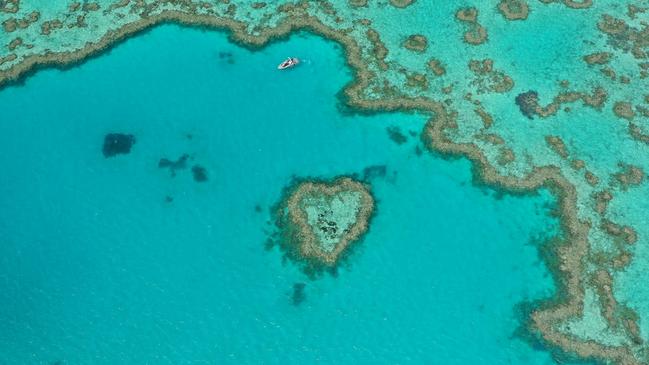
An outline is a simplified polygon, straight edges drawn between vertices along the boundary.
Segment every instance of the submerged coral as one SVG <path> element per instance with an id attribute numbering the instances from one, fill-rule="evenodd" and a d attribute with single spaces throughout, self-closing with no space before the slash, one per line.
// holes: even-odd
<path id="1" fill-rule="evenodd" d="M 306 285 L 305 283 L 298 282 L 300 283 L 295 283 L 293 286 L 291 300 L 292 298 L 292 303 L 294 306 L 298 306 L 303 303 L 306 299 L 306 295 L 305 291 Z"/>
<path id="2" fill-rule="evenodd" d="M 303 262 L 312 267 L 332 267 L 336 265 L 341 257 L 345 255 L 351 245 L 362 237 L 369 227 L 369 222 L 374 210 L 374 199 L 370 193 L 367 185 L 347 177 L 343 177 L 330 182 L 304 181 L 289 189 L 287 194 L 278 208 L 278 226 L 281 231 L 282 238 L 280 244 L 290 258 Z"/>
<path id="3" fill-rule="evenodd" d="M 130 153 L 131 148 L 135 141 L 135 137 L 130 134 L 114 133 L 110 133 L 105 136 L 102 152 L 105 158 L 112 157 L 119 154 L 126 154 Z"/>
<path id="4" fill-rule="evenodd" d="M 519 107 L 522 114 L 532 120 L 538 106 L 538 92 L 531 90 L 520 94 L 515 97 L 515 102 Z"/>
<path id="5" fill-rule="evenodd" d="M 194 165 L 192 168 L 192 173 L 194 181 L 199 182 L 205 182 L 209 179 L 208 178 L 207 170 L 203 167 L 199 165 Z"/>
<path id="6" fill-rule="evenodd" d="M 172 161 L 166 158 L 162 158 L 159 160 L 158 167 L 165 169 L 169 169 L 172 177 L 176 175 L 176 170 L 182 169 L 186 169 L 186 163 L 190 156 L 187 154 L 182 154 L 176 161 Z"/>

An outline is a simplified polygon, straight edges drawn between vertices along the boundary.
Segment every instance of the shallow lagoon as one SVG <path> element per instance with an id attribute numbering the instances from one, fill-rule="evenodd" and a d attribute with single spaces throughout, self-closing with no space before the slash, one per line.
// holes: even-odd
<path id="1" fill-rule="evenodd" d="M 556 221 L 547 216 L 553 199 L 546 191 L 536 196 L 515 197 L 472 186 L 470 164 L 465 160 L 448 161 L 425 153 L 419 157 L 415 152 L 426 116 L 401 114 L 349 115 L 335 97 L 351 76 L 337 45 L 303 33 L 254 53 L 228 43 L 226 34 L 166 25 L 132 39 L 105 54 L 69 71 L 43 70 L 22 85 L 1 90 L 0 161 L 9 180 L 0 186 L 0 230 L 4 243 L 0 248 L 0 363 L 73 364 L 155 363 L 160 364 L 358 363 L 533 364 L 553 363 L 548 352 L 535 350 L 514 334 L 521 324 L 517 304 L 552 296 L 553 283 L 532 242 L 554 233 Z M 336 276 L 326 275 L 312 282 L 276 250 L 264 251 L 264 243 L 273 229 L 269 210 L 294 176 L 327 178 L 385 164 L 387 173 L 371 180 L 378 210 L 368 234 Z M 104 134 L 111 132 L 131 133 L 138 139 L 129 154 L 105 159 L 101 151 Z M 192 157 L 188 168 L 178 170 L 175 177 L 157 166 L 160 158 L 175 160 L 186 153 Z M 306 61 L 291 72 L 275 72 L 276 63 L 295 53 Z M 209 180 L 200 184 L 192 179 L 191 165 L 205 166 Z M 409 140 L 403 144 L 394 143 L 385 129 L 397 126 Z M 295 307 L 292 298 L 295 283 L 306 283 L 303 302 Z"/>

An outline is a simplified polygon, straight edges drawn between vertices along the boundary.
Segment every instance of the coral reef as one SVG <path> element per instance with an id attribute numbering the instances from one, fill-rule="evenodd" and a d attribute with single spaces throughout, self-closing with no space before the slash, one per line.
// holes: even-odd
<path id="1" fill-rule="evenodd" d="M 478 45 L 482 44 L 486 42 L 488 38 L 488 34 L 486 29 L 478 21 L 478 10 L 472 7 L 470 8 L 464 8 L 457 11 L 456 15 L 456 19 L 467 24 L 468 26 L 466 31 L 463 36 L 464 41 L 468 44 L 473 45 Z"/>
<path id="2" fill-rule="evenodd" d="M 172 177 L 176 175 L 176 170 L 183 169 L 187 168 L 186 163 L 190 156 L 187 154 L 182 154 L 176 161 L 172 161 L 166 158 L 162 158 L 159 160 L 158 167 L 163 168 L 169 169 L 170 173 Z"/>
<path id="3" fill-rule="evenodd" d="M 115 133 L 110 133 L 105 136 L 102 151 L 105 158 L 113 157 L 119 154 L 126 154 L 130 153 L 132 147 L 136 140 L 134 136 L 129 134 Z"/>
<path id="4" fill-rule="evenodd" d="M 483 60 L 471 60 L 469 63 L 469 69 L 476 75 L 476 79 L 473 80 L 471 84 L 475 86 L 478 94 L 489 93 L 504 93 L 510 90 L 514 87 L 514 82 L 511 77 L 500 71 L 493 69 L 493 60 L 489 59 L 485 59 Z"/>
<path id="5" fill-rule="evenodd" d="M 200 183 L 205 182 L 209 179 L 208 178 L 207 170 L 203 167 L 199 165 L 194 165 L 191 170 L 194 181 L 198 182 Z"/>
<path id="6" fill-rule="evenodd" d="M 450 19 L 450 23 L 411 22 L 406 29 L 400 27 L 426 3 L 400 0 L 379 3 L 366 1 L 259 3 L 242 4 L 229 1 L 160 0 L 72 2 L 50 12 L 16 0 L 0 1 L 0 22 L 5 40 L 0 55 L 0 87 L 15 84 L 42 66 L 65 67 L 99 53 L 123 39 L 163 22 L 228 30 L 233 41 L 253 49 L 301 29 L 313 32 L 343 45 L 354 79 L 339 95 L 353 109 L 367 111 L 414 111 L 431 117 L 421 136 L 427 148 L 442 155 L 465 156 L 473 162 L 477 180 L 511 191 L 526 192 L 548 187 L 558 198 L 562 229 L 552 247 L 554 259 L 548 263 L 560 288 L 555 298 L 542 304 L 530 314 L 530 330 L 547 345 L 584 357 L 620 364 L 647 363 L 646 312 L 637 311 L 623 291 L 625 274 L 635 263 L 636 249 L 649 243 L 642 219 L 648 213 L 638 198 L 648 184 L 643 172 L 649 167 L 646 156 L 649 139 L 647 83 L 649 79 L 647 11 L 641 2 L 624 0 L 619 3 L 566 0 L 472 2 L 473 8 L 456 9 L 463 2 L 433 8 L 438 19 Z M 298 233 L 308 225 L 308 214 L 296 215 L 287 210 L 278 219 L 284 231 L 283 247 L 288 256 L 318 266 L 333 267 L 347 251 L 344 247 L 338 255 L 324 252 L 312 230 L 307 245 Z M 535 34 L 526 33 L 525 50 L 543 49 L 536 53 L 539 64 L 515 57 L 517 42 L 500 49 L 500 40 L 522 32 L 529 23 L 532 29 L 543 29 L 577 39 L 553 44 L 550 37 L 539 43 Z M 588 328 L 578 333 L 572 323 L 593 316 L 603 317 L 607 327 L 600 331 Z M 339 183 L 313 181 L 295 185 L 284 201 L 288 203 L 301 186 L 315 186 L 314 191 L 334 189 Z M 327 223 L 332 220 L 326 213 L 318 226 L 324 241 L 339 239 Z M 576 23 L 575 28 L 553 29 L 557 25 L 546 14 Z M 382 12 L 401 13 L 406 20 L 386 22 Z M 504 27 L 493 27 L 494 16 Z M 460 53 L 443 50 L 464 47 Z M 356 241 L 362 233 L 345 242 Z"/>
<path id="7" fill-rule="evenodd" d="M 538 107 L 538 92 L 531 90 L 520 94 L 516 96 L 515 101 L 519 108 L 522 114 L 532 120 L 535 114 Z"/>
<path id="8" fill-rule="evenodd" d="M 527 19 L 529 12 L 529 7 L 526 0 L 501 0 L 499 4 L 498 3 L 498 8 L 501 13 L 506 19 L 511 21 L 516 20 L 523 20 Z"/>
<path id="9" fill-rule="evenodd" d="M 425 51 L 428 46 L 428 42 L 425 36 L 417 34 L 413 35 L 409 35 L 404 42 L 404 48 L 408 49 L 412 51 L 421 53 Z"/>
<path id="10" fill-rule="evenodd" d="M 333 267 L 348 250 L 349 246 L 360 239 L 369 227 L 369 222 L 374 210 L 374 200 L 367 186 L 362 183 L 347 177 L 342 177 L 330 182 L 304 181 L 289 189 L 288 193 L 280 204 L 277 212 L 278 216 L 278 226 L 281 230 L 282 239 L 279 243 L 290 258 L 304 262 L 313 267 Z"/>
<path id="11" fill-rule="evenodd" d="M 305 291 L 306 285 L 305 283 L 295 283 L 293 286 L 291 299 L 292 303 L 294 306 L 298 306 L 303 303 L 306 299 L 306 295 Z"/>

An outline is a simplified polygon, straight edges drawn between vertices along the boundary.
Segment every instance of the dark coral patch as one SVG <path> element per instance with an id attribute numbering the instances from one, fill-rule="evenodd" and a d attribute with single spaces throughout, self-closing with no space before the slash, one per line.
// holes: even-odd
<path id="1" fill-rule="evenodd" d="M 401 145 L 407 142 L 407 136 L 402 133 L 399 127 L 393 126 L 391 127 L 386 128 L 386 130 L 390 139 L 394 142 L 399 145 Z"/>
<path id="2" fill-rule="evenodd" d="M 297 306 L 304 302 L 306 298 L 305 290 L 306 284 L 304 283 L 296 283 L 293 285 L 292 300 L 292 305 Z"/>
<path id="3" fill-rule="evenodd" d="M 230 52 L 223 52 L 223 51 L 218 53 L 219 58 L 229 64 L 234 64 L 234 55 Z"/>
<path id="4" fill-rule="evenodd" d="M 387 172 L 387 166 L 385 165 L 372 165 L 374 166 L 370 166 L 363 169 L 363 179 L 364 181 L 368 181 L 373 180 L 379 178 L 383 178 L 386 176 Z"/>
<path id="5" fill-rule="evenodd" d="M 206 182 L 208 179 L 207 170 L 203 167 L 199 165 L 194 165 L 192 168 L 192 172 L 194 180 L 197 182 Z"/>
<path id="6" fill-rule="evenodd" d="M 521 113 L 530 119 L 533 119 L 533 117 L 536 113 L 536 110 L 538 106 L 538 92 L 531 90 L 530 91 L 522 93 L 516 96 L 515 102 L 519 107 Z"/>
<path id="7" fill-rule="evenodd" d="M 130 153 L 131 147 L 136 141 L 134 136 L 129 134 L 114 133 L 110 133 L 105 136 L 104 140 L 103 149 L 103 154 L 105 158 L 113 157 L 118 154 L 126 154 Z"/>
<path id="8" fill-rule="evenodd" d="M 186 154 L 181 155 L 176 161 L 172 161 L 166 158 L 162 158 L 159 160 L 158 167 L 161 168 L 167 168 L 171 171 L 171 176 L 176 176 L 176 170 L 181 169 L 186 169 L 186 163 L 190 156 Z"/>

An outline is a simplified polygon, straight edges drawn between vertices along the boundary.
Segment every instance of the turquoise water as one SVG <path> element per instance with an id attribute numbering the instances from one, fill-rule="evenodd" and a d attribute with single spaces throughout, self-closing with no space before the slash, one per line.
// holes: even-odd
<path id="1" fill-rule="evenodd" d="M 472 186 L 470 164 L 465 160 L 449 161 L 415 150 L 425 116 L 413 114 L 342 115 L 336 95 L 351 78 L 338 45 L 303 33 L 254 53 L 229 43 L 225 34 L 165 25 L 132 39 L 100 57 L 68 71 L 43 70 L 22 85 L 0 90 L 0 143 L 4 180 L 0 189 L 0 364 L 239 364 L 420 364 L 552 364 L 550 353 L 534 349 L 514 334 L 521 324 L 518 303 L 551 297 L 554 285 L 532 242 L 552 234 L 557 223 L 547 214 L 554 201 L 546 191 L 534 196 L 515 197 Z M 311 281 L 277 251 L 263 249 L 272 227 L 269 209 L 294 177 L 327 177 L 362 172 L 366 167 L 386 165 L 387 175 L 371 180 L 378 211 L 367 236 L 336 276 L 327 275 Z M 175 178 L 156 165 L 161 157 L 175 160 L 185 152 L 208 171 L 208 182 L 194 182 L 190 170 L 179 170 Z M 104 159 L 101 150 L 104 134 L 111 132 L 132 133 L 138 139 L 130 154 Z M 294 53 L 306 61 L 291 72 L 276 72 L 277 62 Z M 385 128 L 397 126 L 410 138 L 402 146 L 391 141 Z M 306 282 L 304 303 L 292 304 L 293 284 Z"/>

